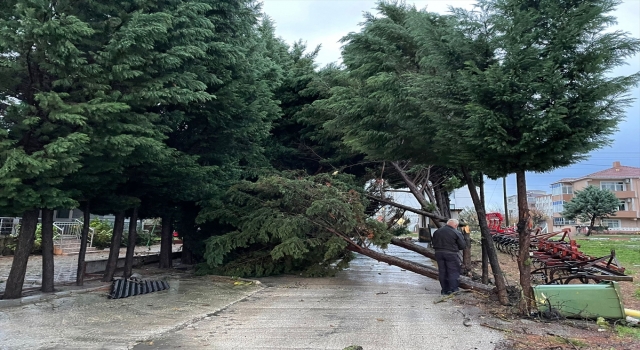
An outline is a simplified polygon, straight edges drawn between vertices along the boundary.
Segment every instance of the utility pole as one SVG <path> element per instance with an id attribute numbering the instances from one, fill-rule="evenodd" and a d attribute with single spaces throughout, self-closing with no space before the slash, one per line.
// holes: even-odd
<path id="1" fill-rule="evenodd" d="M 507 197 L 506 177 L 507 176 L 503 177 L 503 193 L 504 201 L 505 217 L 505 221 L 506 227 L 509 227 L 510 226 L 509 219 L 508 204 Z"/>

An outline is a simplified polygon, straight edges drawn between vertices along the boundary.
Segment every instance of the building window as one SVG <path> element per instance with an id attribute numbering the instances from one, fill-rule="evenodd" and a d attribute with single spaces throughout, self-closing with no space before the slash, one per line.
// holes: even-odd
<path id="1" fill-rule="evenodd" d="M 601 224 L 603 226 L 607 226 L 609 229 L 614 228 L 621 228 L 621 225 L 620 220 L 612 219 L 602 219 Z"/>
<path id="2" fill-rule="evenodd" d="M 57 209 L 56 215 L 55 218 L 60 219 L 69 219 L 70 215 L 70 210 L 68 209 Z"/>
<path id="3" fill-rule="evenodd" d="M 576 221 L 574 220 L 570 220 L 566 219 L 563 217 L 554 217 L 553 220 L 553 225 L 556 226 L 571 225 L 575 225 L 576 223 Z"/>
<path id="4" fill-rule="evenodd" d="M 625 189 L 625 184 L 622 182 L 601 182 L 599 187 L 603 190 L 609 190 L 614 192 L 619 191 L 624 191 Z"/>
<path id="5" fill-rule="evenodd" d="M 621 211 L 627 211 L 628 209 L 628 204 L 625 200 L 621 200 L 623 201 L 620 201 L 618 210 Z"/>
<path id="6" fill-rule="evenodd" d="M 563 185 L 562 188 L 562 193 L 565 194 L 573 194 L 573 187 L 570 185 Z"/>
<path id="7" fill-rule="evenodd" d="M 554 184 L 550 187 L 552 187 L 552 195 L 561 195 L 562 193 L 562 185 L 560 184 Z"/>
<path id="8" fill-rule="evenodd" d="M 565 201 L 554 201 L 552 207 L 553 205 L 553 212 L 558 213 L 560 213 L 564 211 L 564 205 Z"/>

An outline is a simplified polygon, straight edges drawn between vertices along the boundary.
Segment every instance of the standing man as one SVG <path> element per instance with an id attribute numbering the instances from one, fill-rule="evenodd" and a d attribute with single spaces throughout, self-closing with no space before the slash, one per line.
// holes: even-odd
<path id="1" fill-rule="evenodd" d="M 433 235 L 432 240 L 432 245 L 434 249 L 439 272 L 439 281 L 441 285 L 441 295 L 447 295 L 458 291 L 459 282 L 458 279 L 461 271 L 460 260 L 458 252 L 466 247 L 466 242 L 462 235 L 457 229 L 459 222 L 454 219 L 449 219 L 446 225 L 436 230 Z"/>

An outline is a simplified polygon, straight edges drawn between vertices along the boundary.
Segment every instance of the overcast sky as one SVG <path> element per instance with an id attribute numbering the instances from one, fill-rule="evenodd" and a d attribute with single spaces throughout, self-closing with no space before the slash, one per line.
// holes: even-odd
<path id="1" fill-rule="evenodd" d="M 299 40 L 305 41 L 310 48 L 321 45 L 318 62 L 322 66 L 332 62 L 340 62 L 340 38 L 351 32 L 359 31 L 363 13 L 375 11 L 376 0 L 263 0 L 263 11 L 275 21 L 277 34 L 289 43 Z M 565 177 L 578 177 L 611 167 L 614 160 L 621 161 L 622 165 L 640 167 L 640 102 L 636 100 L 626 113 L 626 120 L 621 123 L 611 146 L 594 152 L 588 160 L 573 165 L 569 167 L 542 174 L 529 174 L 527 178 L 528 189 L 532 189 L 550 191 L 550 184 Z M 618 18 L 618 25 L 614 28 L 628 32 L 633 37 L 640 38 L 640 0 L 625 0 L 613 14 Z M 430 12 L 447 13 L 449 6 L 471 9 L 475 1 L 457 0 L 450 1 L 433 0 L 429 1 L 406 1 L 414 4 L 419 8 L 427 8 Z M 500 206 L 502 195 L 502 181 L 494 182 L 489 181 L 486 186 L 488 208 Z M 621 67 L 611 74 L 617 75 L 626 75 L 640 71 L 640 55 L 627 60 L 628 65 Z M 509 195 L 515 194 L 515 175 L 511 175 L 507 180 L 507 191 Z M 640 88 L 636 87 L 631 93 L 633 97 L 640 100 Z M 466 196 L 460 193 L 459 197 Z"/>

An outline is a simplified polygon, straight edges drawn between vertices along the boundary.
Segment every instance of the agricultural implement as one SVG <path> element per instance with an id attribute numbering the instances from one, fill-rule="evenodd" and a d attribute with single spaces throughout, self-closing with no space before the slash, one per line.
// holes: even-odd
<path id="1" fill-rule="evenodd" d="M 621 266 L 616 258 L 614 249 L 610 255 L 602 257 L 592 257 L 580 251 L 579 246 L 570 236 L 571 228 L 566 228 L 560 231 L 547 233 L 542 233 L 539 229 L 531 230 L 531 241 L 529 249 L 533 264 L 531 275 L 534 283 L 543 284 L 598 283 L 602 281 L 633 281 L 633 277 L 624 274 L 625 268 Z M 498 250 L 510 255 L 516 257 L 519 251 L 518 234 L 516 227 L 502 227 L 503 217 L 501 213 L 488 213 L 486 216 L 493 239 Z"/>

